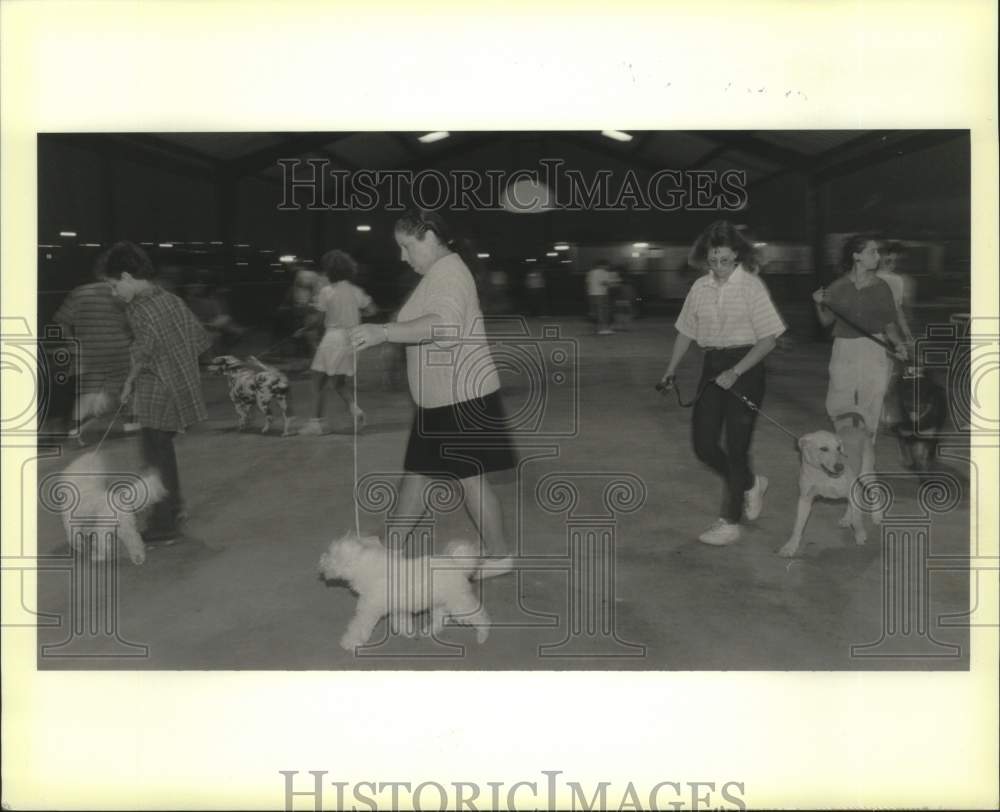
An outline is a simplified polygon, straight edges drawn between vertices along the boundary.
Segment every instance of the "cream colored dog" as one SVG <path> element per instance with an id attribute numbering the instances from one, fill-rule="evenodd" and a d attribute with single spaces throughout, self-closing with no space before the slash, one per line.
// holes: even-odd
<path id="1" fill-rule="evenodd" d="M 89 542 L 92 560 L 102 560 L 116 552 L 112 543 L 115 537 L 124 545 L 133 564 L 140 565 L 146 560 L 145 545 L 138 528 L 137 513 L 163 499 L 167 493 L 158 475 L 150 470 L 141 474 L 141 486 L 135 480 L 110 470 L 106 459 L 96 452 L 87 452 L 78 457 L 59 476 L 75 493 L 79 501 L 68 503 L 61 515 L 69 546 L 78 550 Z M 110 527 L 103 526 L 88 533 L 89 539 L 74 531 L 71 515 L 96 520 L 112 517 L 117 520 L 112 535 Z M 120 488 L 120 500 L 112 496 L 115 488 Z M 133 495 L 135 499 L 127 499 L 128 495 Z M 119 501 L 128 504 L 115 504 Z"/>
<path id="2" fill-rule="evenodd" d="M 820 431 L 805 435 L 798 440 L 801 456 L 798 510 L 791 538 L 778 552 L 782 557 L 794 557 L 802 541 L 802 535 L 816 497 L 848 500 L 848 506 L 838 526 L 852 528 L 856 544 L 863 545 L 867 538 L 863 523 L 863 516 L 851 496 L 855 481 L 860 475 L 872 473 L 874 469 L 874 449 L 871 436 L 863 425 L 858 426 L 846 421 L 838 421 L 838 432 Z M 879 525 L 883 517 L 877 510 L 873 515 L 873 521 Z"/>
<path id="3" fill-rule="evenodd" d="M 431 612 L 432 633 L 440 632 L 449 616 L 460 623 L 476 626 L 477 642 L 484 643 L 489 633 L 490 619 L 474 591 L 469 577 L 476 571 L 479 561 L 477 551 L 471 543 L 458 541 L 449 544 L 446 556 L 408 558 L 386 548 L 378 537 L 359 537 L 352 532 L 332 542 L 327 552 L 320 557 L 319 568 L 324 580 L 344 580 L 360 596 L 355 613 L 340 641 L 340 646 L 349 651 L 367 642 L 381 619 L 388 616 L 394 632 L 398 625 L 407 626 L 411 615 Z"/>

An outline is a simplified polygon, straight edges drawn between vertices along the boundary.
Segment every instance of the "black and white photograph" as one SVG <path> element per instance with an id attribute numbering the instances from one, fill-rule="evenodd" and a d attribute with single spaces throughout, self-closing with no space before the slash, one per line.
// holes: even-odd
<path id="1" fill-rule="evenodd" d="M 1000 347 L 996 5 L 981 1 L 658 3 L 355 4 L 301 0 L 203 3 L 0 0 L 0 201 L 2 432 L 2 807 L 14 809 L 519 809 L 996 808 L 1000 801 L 997 504 Z"/>
<path id="2" fill-rule="evenodd" d="M 213 669 L 460 669 L 851 670 L 968 668 L 967 573 L 930 570 L 969 547 L 969 397 L 961 397 L 970 358 L 969 133 L 961 130 L 845 131 L 709 131 L 39 134 L 38 323 L 54 338 L 46 356 L 54 369 L 68 347 L 73 368 L 48 399 L 40 434 L 59 440 L 63 453 L 39 465 L 38 553 L 53 567 L 38 578 L 39 610 L 46 616 L 101 610 L 111 595 L 118 609 L 95 633 L 39 624 L 38 668 Z M 69 561 L 102 573 L 70 590 Z"/>

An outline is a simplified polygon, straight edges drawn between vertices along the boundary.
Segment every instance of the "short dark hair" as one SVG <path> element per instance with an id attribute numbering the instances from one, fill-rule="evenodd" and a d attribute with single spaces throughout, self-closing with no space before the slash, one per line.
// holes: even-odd
<path id="1" fill-rule="evenodd" d="M 120 279 L 123 273 L 128 273 L 133 277 L 139 279 L 152 279 L 156 274 L 156 270 L 147 253 L 141 248 L 133 243 L 126 241 L 121 241 L 116 243 L 104 254 L 99 259 L 95 273 L 112 279 Z"/>
<path id="2" fill-rule="evenodd" d="M 414 236 L 421 240 L 428 231 L 435 233 L 441 243 L 451 249 L 456 243 L 456 238 L 443 218 L 437 212 L 418 208 L 412 208 L 404 213 L 395 223 L 394 230 L 403 234 Z"/>
<path id="3" fill-rule="evenodd" d="M 707 268 L 709 250 L 713 248 L 728 247 L 736 254 L 737 261 L 747 272 L 756 273 L 759 268 L 759 261 L 753 243 L 737 228 L 728 221 L 720 220 L 712 223 L 697 237 L 690 250 L 688 259 L 689 265 L 703 270 Z"/>
<path id="4" fill-rule="evenodd" d="M 357 271 L 357 263 L 351 255 L 344 251 L 337 249 L 333 249 L 323 254 L 320 261 L 321 272 L 334 282 L 353 279 Z"/>
<path id="5" fill-rule="evenodd" d="M 842 247 L 841 260 L 841 270 L 845 272 L 851 270 L 854 265 L 853 255 L 862 251 L 869 242 L 874 242 L 878 245 L 881 240 L 879 235 L 874 232 L 864 232 L 852 236 L 847 239 Z"/>

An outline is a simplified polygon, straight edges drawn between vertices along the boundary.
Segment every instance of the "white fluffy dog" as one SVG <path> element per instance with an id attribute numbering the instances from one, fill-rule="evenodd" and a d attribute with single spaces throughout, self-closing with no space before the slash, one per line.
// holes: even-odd
<path id="1" fill-rule="evenodd" d="M 142 485 L 137 485 L 132 477 L 110 471 L 106 460 L 97 452 L 83 453 L 58 476 L 64 487 L 70 487 L 79 497 L 79 501 L 69 500 L 61 514 L 69 546 L 79 550 L 89 540 L 74 532 L 71 523 L 71 514 L 96 519 L 117 518 L 117 537 L 124 545 L 132 562 L 137 565 L 145 563 L 145 545 L 137 525 L 137 513 L 166 497 L 166 491 L 158 475 L 151 470 L 140 474 Z M 116 552 L 110 543 L 110 528 L 101 527 L 90 533 L 91 559 L 101 560 Z M 136 498 L 128 499 L 130 492 Z"/>
<path id="2" fill-rule="evenodd" d="M 475 625 L 478 643 L 484 643 L 489 633 L 490 618 L 474 592 L 470 578 L 479 564 L 477 551 L 471 543 L 459 541 L 450 542 L 445 556 L 408 558 L 386 548 L 377 536 L 359 537 L 352 532 L 330 543 L 329 550 L 320 557 L 319 570 L 325 580 L 344 580 L 360 596 L 355 613 L 340 641 L 340 646 L 349 651 L 367 642 L 379 621 L 388 616 L 392 624 L 409 620 L 409 616 L 430 611 L 432 620 L 431 634 L 441 630 L 449 616 L 459 623 Z"/>

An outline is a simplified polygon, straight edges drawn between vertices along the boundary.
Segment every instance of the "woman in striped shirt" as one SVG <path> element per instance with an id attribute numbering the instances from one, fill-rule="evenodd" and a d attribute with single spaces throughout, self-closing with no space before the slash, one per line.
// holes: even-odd
<path id="1" fill-rule="evenodd" d="M 771 300 L 764 283 L 759 279 L 753 246 L 730 222 L 716 221 L 696 239 L 689 256 L 690 265 L 710 270 L 693 284 L 675 324 L 678 334 L 662 384 L 672 383 L 678 366 L 693 341 L 704 351 L 702 374 L 692 419 L 694 452 L 724 480 L 721 517 L 698 538 L 701 542 L 714 545 L 728 545 L 739 539 L 741 517 L 755 520 L 761 511 L 768 478 L 753 474 L 748 455 L 757 414 L 727 390 L 740 393 L 760 407 L 765 389 L 764 359 L 786 328 Z M 719 442 L 724 433 L 726 440 L 724 449 Z"/>
<path id="2" fill-rule="evenodd" d="M 83 445 L 85 429 L 101 417 L 114 411 L 130 368 L 130 349 L 132 334 L 127 322 L 124 308 L 114 295 L 104 273 L 107 251 L 98 258 L 94 268 L 94 281 L 76 288 L 67 296 L 54 317 L 54 321 L 63 327 L 68 335 L 76 340 L 78 348 L 78 395 L 74 410 L 74 418 L 78 439 Z"/>

